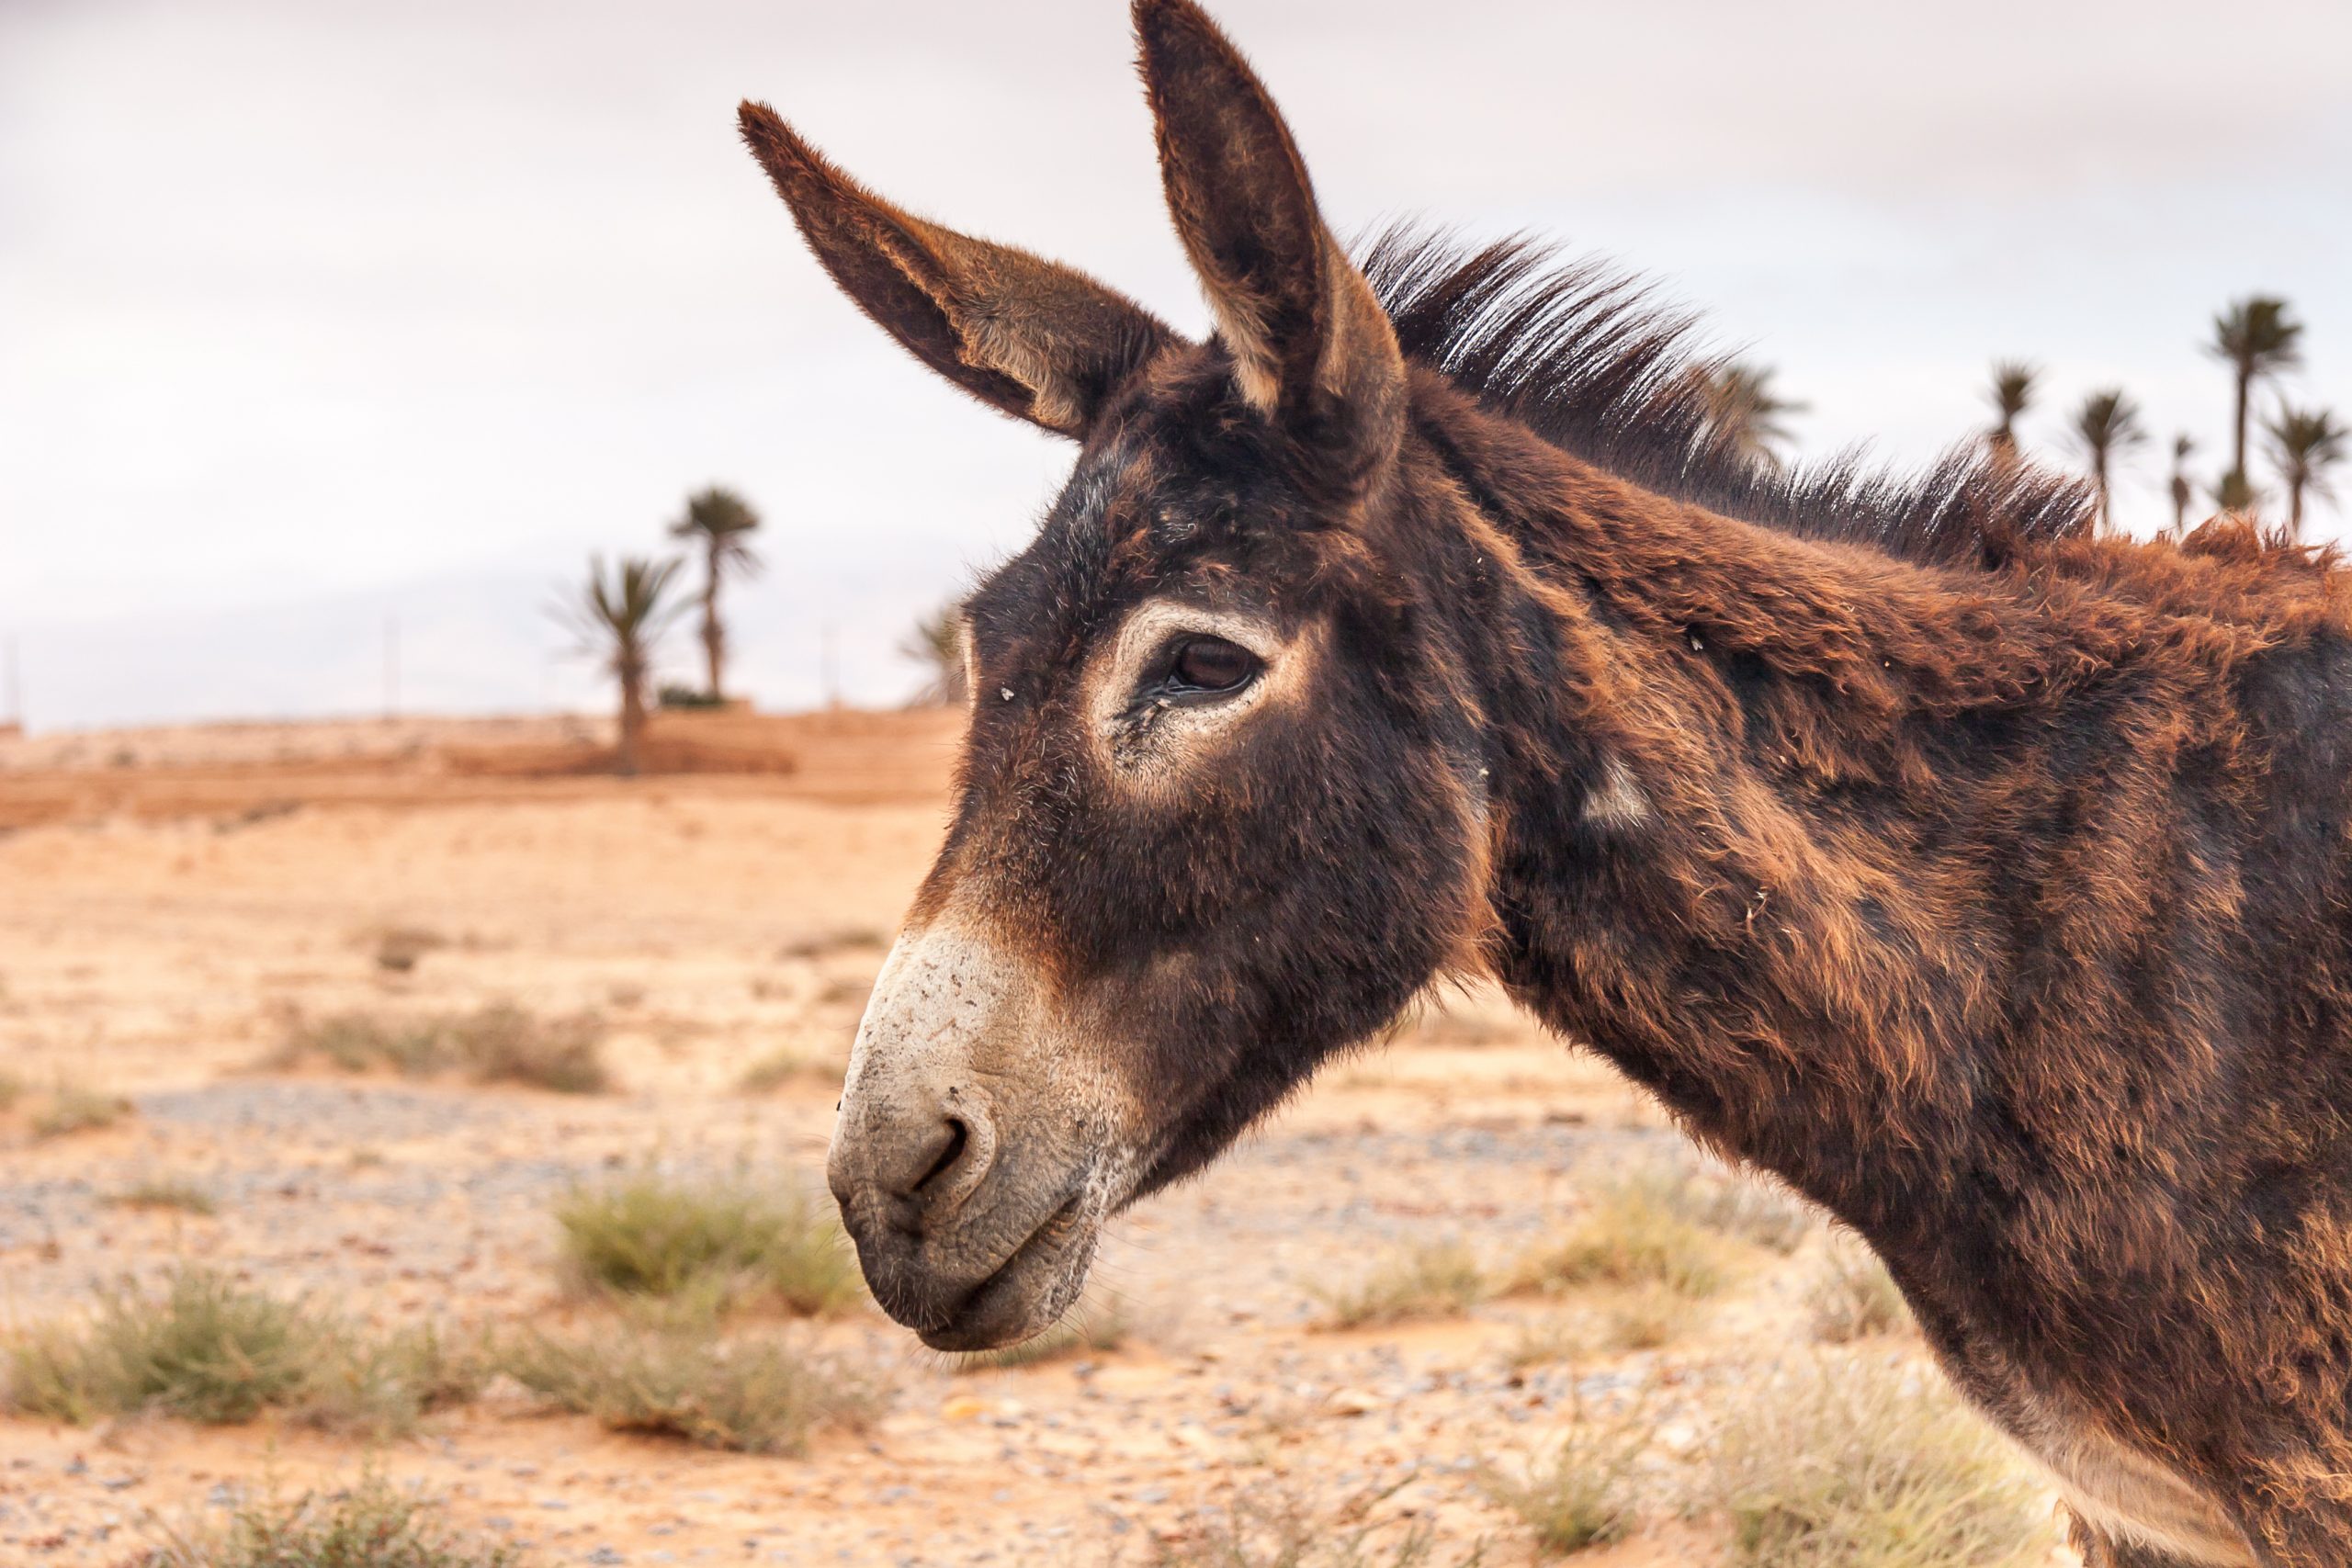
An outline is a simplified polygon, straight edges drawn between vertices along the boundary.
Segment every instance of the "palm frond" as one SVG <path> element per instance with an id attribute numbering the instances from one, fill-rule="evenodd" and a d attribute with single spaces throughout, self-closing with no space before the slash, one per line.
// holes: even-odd
<path id="1" fill-rule="evenodd" d="M 582 638 L 582 653 L 604 659 L 617 674 L 626 666 L 642 671 L 660 639 L 687 605 L 669 597 L 681 564 L 678 560 L 622 557 L 607 570 L 602 558 L 592 556 L 588 578 L 571 595 L 551 605 L 552 613 Z"/>
<path id="2" fill-rule="evenodd" d="M 740 576 L 753 575 L 762 564 L 746 537 L 763 525 L 757 511 L 739 492 L 715 484 L 689 496 L 684 513 L 669 525 L 672 536 L 694 541 L 702 548 L 715 568 Z"/>
<path id="3" fill-rule="evenodd" d="M 2086 457 L 2101 465 L 2147 442 L 2148 434 L 2141 422 L 2139 408 L 2121 389 L 2109 388 L 2088 394 L 2075 414 L 2072 434 Z"/>
<path id="4" fill-rule="evenodd" d="M 2267 454 L 2284 484 L 2325 498 L 2334 499 L 2332 470 L 2352 455 L 2352 432 L 2328 409 L 2298 409 L 2282 404 L 2276 415 L 2265 423 Z"/>
<path id="5" fill-rule="evenodd" d="M 2016 418 L 2030 407 L 2040 373 L 2039 367 L 2028 362 L 2017 360 L 1996 361 L 1993 367 L 1990 400 L 1999 418 L 1999 427 L 2005 431 L 2011 427 Z"/>
<path id="6" fill-rule="evenodd" d="M 2304 327 L 2292 317 L 2288 302 L 2278 298 L 2256 295 L 2235 302 L 2213 319 L 2213 339 L 2206 347 L 2209 354 L 2232 365 L 2240 375 L 2250 378 L 2294 367 L 2301 364 L 2300 339 Z"/>
<path id="7" fill-rule="evenodd" d="M 2019 449 L 2015 429 L 2017 421 L 2031 404 L 2041 369 L 2023 360 L 2000 360 L 1993 364 L 1989 399 L 1997 417 L 1984 437 L 1996 461 L 2015 461 Z"/>
<path id="8" fill-rule="evenodd" d="M 1733 359 L 1707 367 L 1705 395 L 1708 418 L 1714 439 L 1733 451 L 1771 468 L 1779 468 L 1784 460 L 1780 449 L 1792 439 L 1784 416 L 1805 412 L 1809 404 L 1780 396 L 1772 385 L 1776 372 L 1771 367 Z"/>

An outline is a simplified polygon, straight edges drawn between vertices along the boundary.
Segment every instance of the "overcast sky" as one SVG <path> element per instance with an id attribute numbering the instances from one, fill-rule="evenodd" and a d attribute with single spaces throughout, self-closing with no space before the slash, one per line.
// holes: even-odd
<path id="1" fill-rule="evenodd" d="M 1204 317 L 1162 213 L 1124 9 L 1115 0 L 647 3 L 0 0 L 0 628 L 21 644 L 28 714 L 38 728 L 191 716 L 366 711 L 380 701 L 383 624 L 401 619 L 404 703 L 474 711 L 595 701 L 593 677 L 540 606 L 592 552 L 653 548 L 688 488 L 720 479 L 766 513 L 767 577 L 739 595 L 741 684 L 768 705 L 814 701 L 828 624 L 852 698 L 895 700 L 915 682 L 894 649 L 907 618 L 1021 542 L 1067 463 L 1067 449 L 935 384 L 832 292 L 732 132 L 738 97 L 765 97 L 851 169 L 917 211 L 1085 265 L 1190 328 Z M 2227 378 L 2199 348 L 2216 307 L 2255 289 L 2286 294 L 2307 322 L 2308 367 L 2286 391 L 2352 413 L 2352 6 L 2342 0 L 1910 5 L 1816 0 L 1228 0 L 1216 7 L 1288 110 L 1338 229 L 1415 214 L 1485 237 L 1527 228 L 1652 272 L 1812 405 L 1796 428 L 1809 455 L 1865 439 L 1892 460 L 1919 461 L 1983 423 L 1986 363 L 2022 355 L 2049 369 L 2028 444 L 2058 453 L 2064 411 L 2093 385 L 2123 384 L 2159 436 L 2129 469 L 2118 507 L 2127 525 L 2156 524 L 2170 434 L 2191 432 L 2209 476 L 2227 438 Z"/>

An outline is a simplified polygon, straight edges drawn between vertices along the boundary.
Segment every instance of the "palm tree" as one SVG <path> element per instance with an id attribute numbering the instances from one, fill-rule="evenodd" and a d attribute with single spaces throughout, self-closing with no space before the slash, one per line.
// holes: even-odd
<path id="1" fill-rule="evenodd" d="M 2298 410 L 2283 404 L 2275 417 L 2265 423 L 2268 455 L 2288 491 L 2290 513 L 2289 525 L 2290 537 L 2298 544 L 2301 539 L 2305 494 L 2334 500 L 2335 493 L 2329 470 L 2346 459 L 2352 434 L 2328 409 Z"/>
<path id="2" fill-rule="evenodd" d="M 2015 423 L 2030 405 L 2039 369 L 2026 361 L 2006 360 L 1995 362 L 1990 397 L 1997 415 L 1996 423 L 1987 435 L 1987 444 L 1996 458 L 2014 462 L 2019 451 L 2015 434 Z"/>
<path id="3" fill-rule="evenodd" d="M 583 637 L 582 651 L 601 658 L 619 687 L 619 732 L 615 761 L 616 772 L 634 775 L 639 769 L 641 739 L 646 721 L 646 688 L 656 646 L 684 607 L 668 597 L 681 562 L 625 557 L 616 561 L 608 578 L 602 558 L 592 556 L 587 581 L 571 597 L 556 604 L 555 613 Z"/>
<path id="4" fill-rule="evenodd" d="M 2192 438 L 2185 434 L 2177 434 L 2173 444 L 2173 466 L 2169 486 L 2174 513 L 2173 535 L 2177 537 L 2185 535 L 2188 511 L 2193 498 L 2193 488 L 2186 471 L 2186 458 L 2195 446 Z"/>
<path id="5" fill-rule="evenodd" d="M 671 536 L 693 541 L 704 554 L 705 574 L 701 594 L 702 618 L 700 636 L 706 654 L 708 694 L 714 703 L 721 700 L 726 637 L 718 604 L 720 584 L 727 576 L 752 576 L 761 564 L 746 537 L 762 525 L 758 513 L 737 492 L 714 485 L 689 497 L 684 515 L 670 525 Z"/>
<path id="6" fill-rule="evenodd" d="M 2104 389 L 2088 394 L 2075 415 L 2073 434 L 2086 460 L 2098 497 L 2099 526 L 2103 529 L 2112 526 L 2109 485 L 2110 466 L 2147 439 L 2137 407 L 2120 389 Z"/>
<path id="7" fill-rule="evenodd" d="M 2217 497 L 2227 509 L 2241 511 L 2252 503 L 2253 492 L 2246 465 L 2249 408 L 2253 386 L 2259 379 L 2299 366 L 2301 323 L 2291 318 L 2287 301 L 2268 296 L 2253 296 L 2234 303 L 2213 320 L 2213 339 L 2206 351 L 2232 367 L 2235 394 L 2232 468 L 2217 488 Z"/>
<path id="8" fill-rule="evenodd" d="M 899 646 L 900 653 L 929 667 L 931 677 L 914 700 L 916 705 L 930 706 L 951 705 L 964 702 L 967 692 L 967 673 L 962 645 L 963 612 L 960 603 L 949 603 L 919 618 Z"/>
<path id="9" fill-rule="evenodd" d="M 1741 361 L 1724 361 L 1705 371 L 1704 393 L 1709 427 L 1716 442 L 1765 468 L 1779 469 L 1784 461 L 1779 448 L 1792 438 L 1782 418 L 1807 410 L 1807 403 L 1781 398 L 1771 386 L 1775 372 L 1770 367 Z"/>

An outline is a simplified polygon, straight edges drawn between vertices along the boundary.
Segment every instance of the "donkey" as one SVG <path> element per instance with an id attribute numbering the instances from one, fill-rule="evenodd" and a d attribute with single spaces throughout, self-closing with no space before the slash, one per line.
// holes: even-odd
<path id="1" fill-rule="evenodd" d="M 1371 1041 L 1434 981 L 1487 974 L 1552 1030 L 1602 1052 L 1712 1149 L 1774 1173 L 1861 1235 L 1883 1257 L 1954 1382 L 2055 1476 L 2090 1562 L 2132 1566 L 2352 1563 L 2352 902 L 2346 841 L 2352 743 L 2352 626 L 2334 564 L 2216 522 L 2181 546 L 2097 537 L 2080 491 L 2027 470 L 1953 457 L 1919 480 L 1761 471 L 1717 437 L 1686 333 L 1610 276 L 1553 270 L 1524 244 L 1467 251 L 1391 233 L 1357 263 L 1332 237 L 1284 119 L 1238 51 L 1190 0 L 1136 0 L 1135 20 L 1169 209 L 1216 323 L 1199 344 L 1078 271 L 919 219 L 859 186 L 762 104 L 743 105 L 740 128 L 824 268 L 903 347 L 979 400 L 1078 442 L 1076 468 L 1033 542 L 972 594 L 963 648 L 973 699 L 951 829 L 876 986 L 849 1066 L 828 1174 L 876 1300 L 933 1348 L 989 1348 L 1037 1333 L 1074 1302 L 1106 1217 L 1204 1165 L 1336 1054 Z"/>

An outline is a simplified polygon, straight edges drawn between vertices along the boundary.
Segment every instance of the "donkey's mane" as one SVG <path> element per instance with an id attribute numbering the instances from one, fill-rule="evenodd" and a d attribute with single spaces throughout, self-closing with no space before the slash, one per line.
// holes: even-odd
<path id="1" fill-rule="evenodd" d="M 1552 249 L 1521 237 L 1473 249 L 1442 235 L 1396 225 L 1374 237 L 1361 265 L 1395 325 L 1402 350 L 1491 409 L 1518 420 L 1553 446 L 1645 487 L 1741 519 L 1811 538 L 1865 545 L 1907 559 L 1946 566 L 1996 566 L 2039 544 L 2086 533 L 2095 514 L 2092 494 L 2077 481 L 2028 466 L 1996 463 L 1981 451 L 1958 446 L 1923 473 L 1904 476 L 1875 468 L 1852 453 L 1796 470 L 1770 468 L 1721 437 L 1711 412 L 1709 376 L 1723 361 L 1699 345 L 1694 317 L 1657 302 L 1650 287 L 1600 262 L 1562 262 Z"/>

